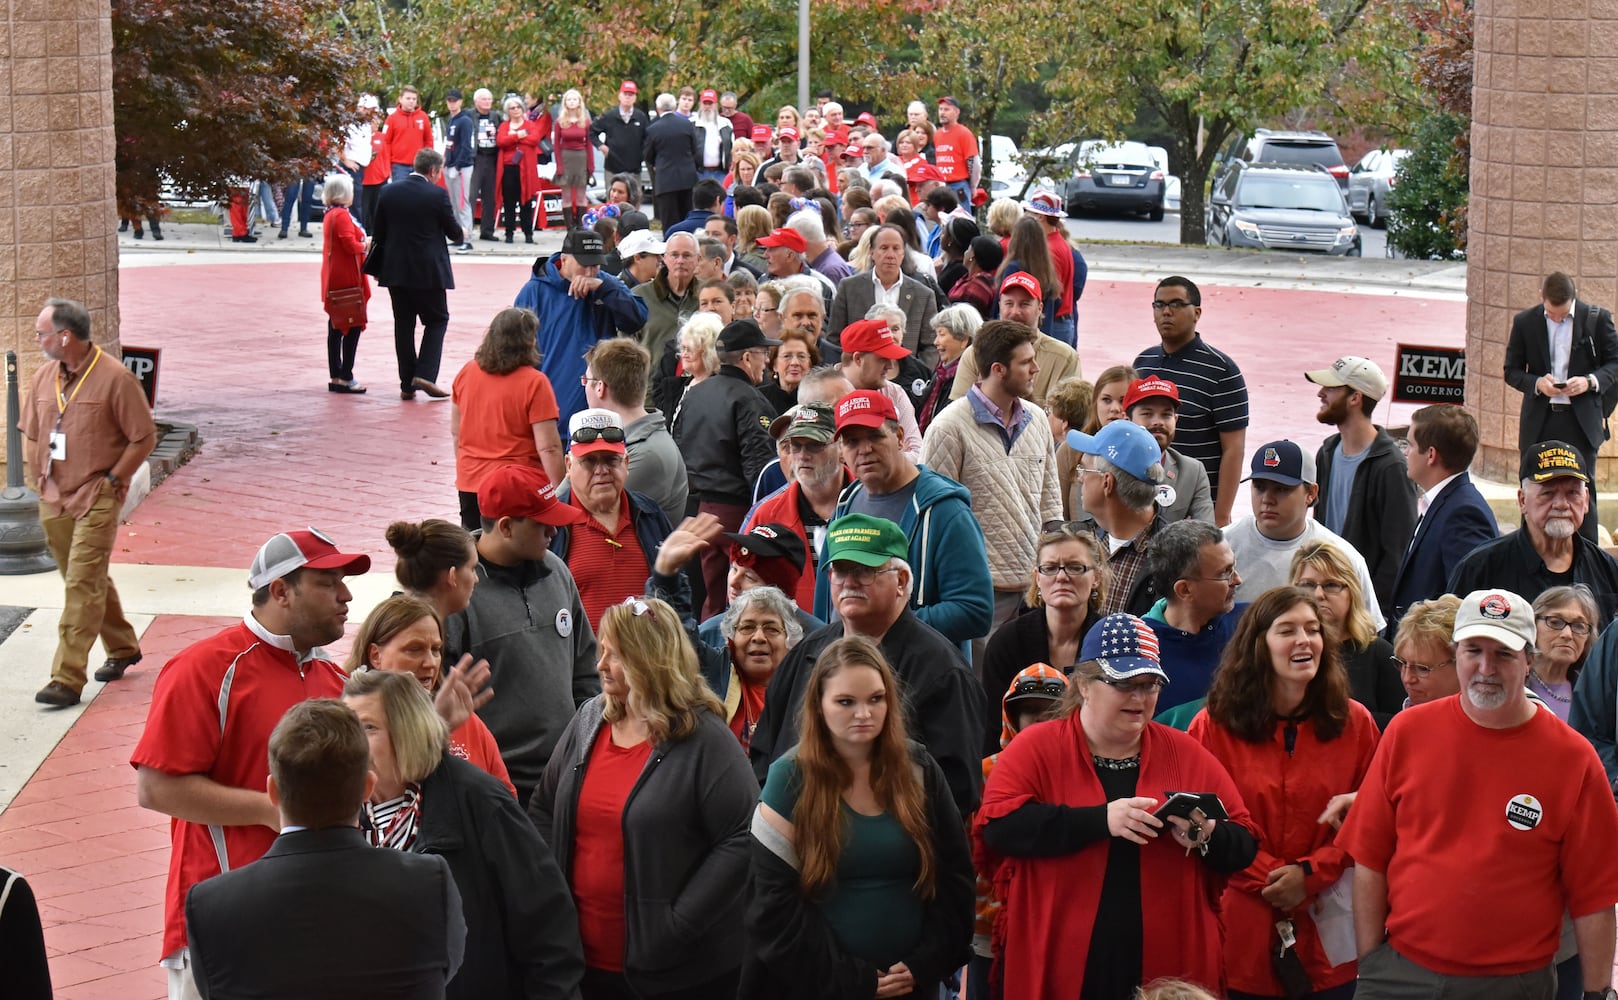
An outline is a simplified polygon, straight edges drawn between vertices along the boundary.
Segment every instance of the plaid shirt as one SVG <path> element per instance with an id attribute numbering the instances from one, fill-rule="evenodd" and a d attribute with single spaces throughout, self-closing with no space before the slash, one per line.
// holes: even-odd
<path id="1" fill-rule="evenodd" d="M 1105 615 L 1130 611 L 1130 604 L 1138 583 L 1145 572 L 1150 553 L 1150 540 L 1163 522 L 1160 514 L 1154 509 L 1154 518 L 1139 535 L 1111 555 L 1108 562 L 1110 577 L 1106 596 L 1099 613 Z M 1098 536 L 1101 542 L 1110 549 L 1110 539 L 1107 533 L 1098 527 Z"/>

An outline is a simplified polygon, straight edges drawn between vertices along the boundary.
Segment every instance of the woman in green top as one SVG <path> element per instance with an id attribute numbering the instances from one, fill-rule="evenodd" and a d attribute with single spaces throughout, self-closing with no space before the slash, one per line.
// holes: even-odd
<path id="1" fill-rule="evenodd" d="M 923 748 L 908 742 L 896 678 L 877 646 L 866 638 L 848 637 L 829 645 L 818 658 L 803 698 L 800 744 L 771 766 L 753 826 L 752 898 L 748 917 L 752 951 L 743 973 L 741 997 L 843 996 L 862 997 L 938 996 L 938 984 L 969 956 L 973 914 L 973 871 L 963 826 L 941 772 Z"/>

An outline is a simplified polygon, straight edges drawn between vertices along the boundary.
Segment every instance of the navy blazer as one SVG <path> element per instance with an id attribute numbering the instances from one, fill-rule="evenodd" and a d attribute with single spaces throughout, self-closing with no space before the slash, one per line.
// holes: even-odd
<path id="1" fill-rule="evenodd" d="M 1601 391 L 1586 393 L 1571 400 L 1573 412 L 1588 440 L 1568 442 L 1581 449 L 1597 450 L 1606 439 L 1604 398 L 1618 388 L 1618 334 L 1610 311 L 1578 300 L 1575 305 L 1568 376 L 1596 376 Z M 1504 360 L 1504 372 L 1507 382 L 1524 394 L 1520 415 L 1518 448 L 1524 448 L 1543 440 L 1542 427 L 1551 407 L 1549 401 L 1534 390 L 1536 380 L 1551 370 L 1550 350 L 1543 304 L 1519 312 L 1513 319 Z"/>
<path id="2" fill-rule="evenodd" d="M 1455 567 L 1477 546 L 1493 540 L 1498 536 L 1498 526 L 1492 511 L 1466 472 L 1462 472 L 1438 494 L 1419 523 L 1398 569 L 1386 631 L 1387 638 L 1392 641 L 1399 622 L 1412 604 L 1447 593 L 1447 584 Z"/>
<path id="3" fill-rule="evenodd" d="M 259 860 L 196 884 L 188 893 L 185 912 L 192 967 L 199 994 L 206 1000 L 283 997 L 304 1000 L 348 1000 L 359 997 L 395 1000 L 441 1000 L 462 959 L 466 933 L 461 898 L 444 857 L 373 848 L 356 826 L 282 833 Z"/>
<path id="4" fill-rule="evenodd" d="M 463 242 L 464 234 L 454 215 L 447 191 L 418 174 L 413 173 L 401 181 L 387 183 L 379 194 L 374 216 L 368 220 L 375 246 L 365 261 L 364 273 L 374 276 L 383 287 L 426 290 L 455 288 L 447 246 Z"/>

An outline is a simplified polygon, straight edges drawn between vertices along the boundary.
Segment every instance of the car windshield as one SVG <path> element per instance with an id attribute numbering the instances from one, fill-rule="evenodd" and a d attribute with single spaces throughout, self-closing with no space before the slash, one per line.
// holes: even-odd
<path id="1" fill-rule="evenodd" d="M 1264 146 L 1260 160 L 1271 162 L 1309 164 L 1317 163 L 1329 167 L 1343 162 L 1340 154 L 1332 145 L 1325 143 L 1298 143 L 1270 142 Z"/>
<path id="2" fill-rule="evenodd" d="M 1096 146 L 1084 149 L 1080 155 L 1080 162 L 1087 166 L 1117 166 L 1139 169 L 1150 169 L 1155 166 L 1148 148 L 1140 144 L 1126 144 L 1120 145 Z"/>
<path id="3" fill-rule="evenodd" d="M 1342 210 L 1342 200 L 1336 183 L 1326 176 L 1305 176 L 1296 178 L 1249 176 L 1243 179 L 1235 200 L 1241 207 L 1257 209 L 1265 208 L 1325 212 L 1340 214 Z"/>

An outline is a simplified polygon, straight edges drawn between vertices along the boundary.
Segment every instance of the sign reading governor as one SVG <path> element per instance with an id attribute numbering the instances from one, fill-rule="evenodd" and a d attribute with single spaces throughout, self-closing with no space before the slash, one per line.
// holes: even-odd
<path id="1" fill-rule="evenodd" d="M 1391 397 L 1394 402 L 1463 404 L 1466 369 L 1465 349 L 1455 348 L 1397 344 L 1396 376 Z"/>

